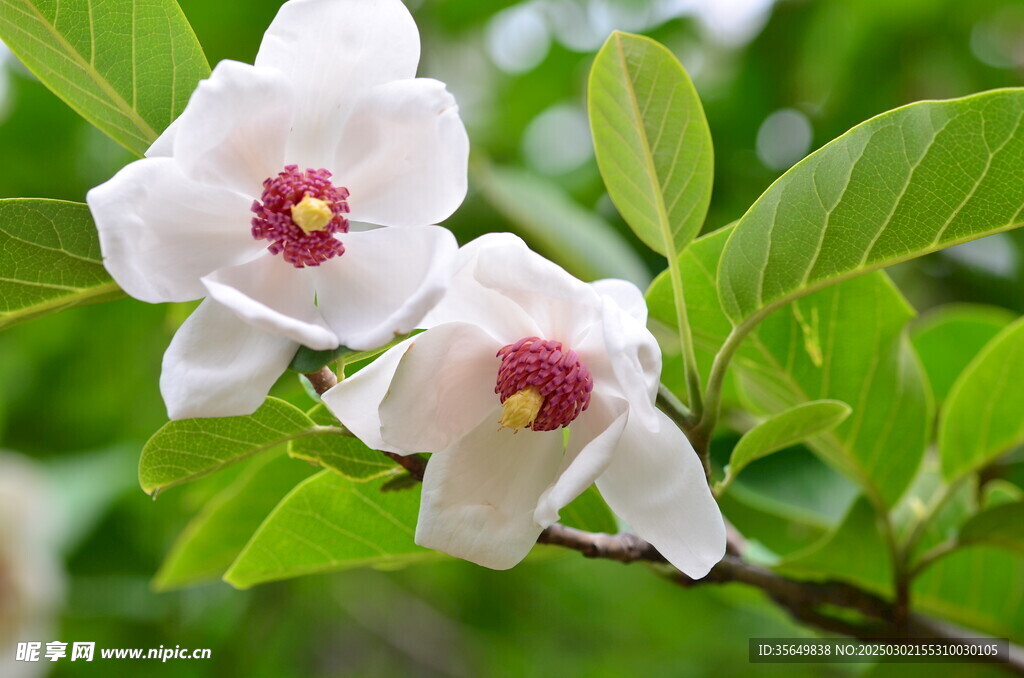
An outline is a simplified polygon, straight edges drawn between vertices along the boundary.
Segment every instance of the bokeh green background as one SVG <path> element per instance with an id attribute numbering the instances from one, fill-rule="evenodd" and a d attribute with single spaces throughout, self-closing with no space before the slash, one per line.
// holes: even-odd
<path id="1" fill-rule="evenodd" d="M 33 321 L 0 335 L 0 447 L 36 458 L 54 485 L 53 515 L 62 525 L 59 549 L 69 578 L 58 629 L 42 640 L 94 641 L 101 647 L 209 647 L 214 657 L 209 661 L 55 663 L 52 676 L 560 676 L 881 675 L 873 666 L 749 665 L 747 637 L 806 635 L 755 591 L 738 587 L 674 588 L 639 567 L 587 561 L 572 553 L 544 552 L 511 572 L 493 572 L 451 560 L 395 572 L 353 571 L 268 585 L 243 593 L 218 582 L 180 592 L 154 593 L 148 584 L 178 532 L 232 472 L 168 492 L 154 503 L 137 488 L 135 470 L 141 444 L 166 420 L 157 385 L 161 355 L 188 306 L 150 306 L 130 299 Z M 1018 0 L 838 0 L 800 1 L 740 0 L 425 0 L 411 3 L 424 42 L 421 74 L 445 80 L 459 100 L 474 149 L 470 193 L 463 208 L 447 222 L 463 242 L 485 231 L 531 232 L 531 210 L 544 208 L 527 190 L 519 198 L 519 218 L 510 220 L 480 189 L 491 166 L 521 168 L 627 234 L 602 188 L 590 147 L 584 112 L 586 76 L 593 54 L 612 28 L 648 33 L 670 47 L 690 70 L 704 103 L 716 146 L 716 184 L 707 229 L 735 220 L 779 173 L 806 153 L 874 114 L 912 101 L 1024 84 L 1024 5 Z M 77 200 L 132 157 L 80 119 L 9 57 L 0 80 L 0 197 L 50 197 Z M 1019 233 L 991 238 L 900 266 L 892 274 L 919 310 L 950 300 L 981 301 L 1024 313 L 1023 239 Z M 280 0 L 180 0 L 212 63 L 227 58 L 251 61 Z M 284 377 L 274 393 L 302 405 L 310 402 L 293 375 Z M 546 255 L 570 267 L 588 244 L 580 238 Z M 629 236 L 625 237 L 654 274 L 662 263 Z M 924 672 L 904 666 L 899 675 Z"/>

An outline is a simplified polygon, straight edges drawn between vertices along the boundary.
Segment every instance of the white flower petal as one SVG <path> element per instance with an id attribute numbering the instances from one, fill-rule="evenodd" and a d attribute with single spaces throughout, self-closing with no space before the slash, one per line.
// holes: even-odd
<path id="1" fill-rule="evenodd" d="M 387 228 L 341 235 L 346 249 L 344 254 L 329 261 L 312 271 L 320 312 L 342 345 L 359 350 L 372 349 L 416 328 L 425 315 L 441 298 L 452 273 L 458 246 L 454 236 L 446 229 L 435 226 Z"/>
<path id="2" fill-rule="evenodd" d="M 376 84 L 415 77 L 420 51 L 418 30 L 407 8 L 398 0 L 291 0 L 283 5 L 265 34 L 255 62 L 257 67 L 274 69 L 284 74 L 294 88 L 295 96 L 289 103 L 295 108 L 297 124 L 293 150 L 309 150 L 323 145 L 325 138 L 330 139 L 331 148 L 337 139 L 336 130 L 346 117 L 353 101 Z"/>
<path id="3" fill-rule="evenodd" d="M 199 278 L 218 268 L 242 263 L 266 246 L 251 238 L 249 223 L 249 199 L 236 193 L 193 181 L 184 175 L 174 160 L 167 158 L 137 160 L 124 168 L 108 181 L 88 192 L 87 201 L 97 226 L 105 266 L 120 286 L 133 297 L 152 303 L 198 299 L 206 294 Z"/>
<path id="4" fill-rule="evenodd" d="M 648 314 L 648 308 L 642 291 L 633 283 L 618 279 L 603 279 L 590 283 L 592 287 L 600 294 L 610 299 L 641 324 L 646 326 Z"/>
<path id="5" fill-rule="evenodd" d="M 338 339 L 325 324 L 314 303 L 315 295 L 308 269 L 297 269 L 278 256 L 265 253 L 249 263 L 217 271 L 201 279 L 212 297 L 232 310 L 242 319 L 263 331 L 281 335 L 315 350 L 333 349 L 339 345 Z"/>
<path id="6" fill-rule="evenodd" d="M 429 330 L 414 337 L 397 368 L 388 394 L 380 405 L 381 433 L 389 445 L 412 452 L 441 452 L 470 432 L 501 403 L 494 387 L 500 361 L 495 355 L 501 344 L 478 327 L 465 323 L 449 323 Z M 492 420 L 492 428 L 497 429 L 500 415 Z"/>
<path id="7" fill-rule="evenodd" d="M 349 202 L 352 219 L 388 226 L 433 224 L 444 220 L 456 210 L 466 195 L 469 142 L 454 99 L 441 82 L 430 79 L 410 79 L 377 85 L 357 101 L 342 130 L 333 168 L 337 182 L 351 191 Z"/>
<path id="8" fill-rule="evenodd" d="M 657 411 L 658 430 L 650 430 L 631 416 L 610 465 L 597 482 L 601 494 L 615 513 L 632 526 L 638 535 L 650 542 L 672 564 L 690 577 L 701 578 L 724 556 L 726 544 L 724 521 L 707 484 L 700 461 L 683 434 L 664 413 Z"/>
<path id="9" fill-rule="evenodd" d="M 261 196 L 264 180 L 279 173 L 287 163 L 296 161 L 286 158 L 286 145 L 296 103 L 292 88 L 281 73 L 233 61 L 222 61 L 216 67 L 209 78 L 200 82 L 184 111 L 175 124 L 173 153 L 187 175 L 197 180 L 227 187 L 253 198 Z"/>
<path id="10" fill-rule="evenodd" d="M 469 322 L 479 326 L 506 345 L 521 338 L 539 335 L 541 330 L 528 313 L 498 290 L 482 286 L 476 278 L 477 260 L 482 249 L 516 247 L 523 242 L 516 236 L 506 233 L 496 233 L 480 237 L 460 248 L 457 256 L 456 271 L 445 295 L 436 307 L 423 319 L 422 326 L 428 328 L 450 322 Z"/>
<path id="11" fill-rule="evenodd" d="M 542 529 L 534 520 L 533 516 L 539 497 L 554 477 L 561 460 L 562 434 L 560 430 L 544 432 L 522 431 L 515 435 L 509 430 L 496 431 L 495 419 L 500 418 L 500 408 L 496 408 L 472 432 L 449 449 L 433 455 L 427 467 L 416 534 L 416 543 L 494 569 L 507 569 L 521 561 L 531 549 Z"/>
<path id="12" fill-rule="evenodd" d="M 544 528 L 559 520 L 559 511 L 567 505 L 592 484 L 607 468 L 618 445 L 628 419 L 628 403 L 619 397 L 602 397 L 595 391 L 590 407 L 571 423 L 569 440 L 556 481 L 542 495 L 535 513 L 535 521 Z"/>
<path id="13" fill-rule="evenodd" d="M 600 327 L 602 299 L 593 288 L 573 277 L 560 267 L 530 250 L 520 238 L 506 232 L 481 236 L 461 248 L 455 276 L 444 299 L 427 318 L 428 325 L 461 320 L 475 323 L 485 328 L 494 336 L 507 337 L 509 343 L 529 335 L 559 341 L 574 348 L 595 327 Z"/>
<path id="14" fill-rule="evenodd" d="M 180 117 L 178 117 L 165 129 L 146 151 L 145 158 L 169 157 L 173 157 L 173 152 L 174 140 L 177 134 Z"/>
<path id="15" fill-rule="evenodd" d="M 662 363 L 660 347 L 652 333 L 640 322 L 609 297 L 605 297 L 602 319 L 603 356 L 605 355 L 618 383 L 618 387 L 631 404 L 631 417 L 642 417 L 644 426 L 652 429 L 656 428 L 654 404 L 660 379 Z"/>
<path id="16" fill-rule="evenodd" d="M 322 395 L 322 399 L 329 409 L 349 431 L 373 449 L 406 454 L 413 452 L 396 449 L 384 442 L 381 436 L 381 423 L 379 407 L 389 390 L 398 364 L 416 337 L 397 344 L 372 362 Z"/>
<path id="17" fill-rule="evenodd" d="M 250 414 L 262 404 L 269 390 L 291 361 L 299 345 L 287 338 L 263 332 L 239 319 L 232 311 L 211 299 L 206 299 L 178 330 L 164 356 L 160 386 L 170 419 L 205 417 L 240 416 Z"/>

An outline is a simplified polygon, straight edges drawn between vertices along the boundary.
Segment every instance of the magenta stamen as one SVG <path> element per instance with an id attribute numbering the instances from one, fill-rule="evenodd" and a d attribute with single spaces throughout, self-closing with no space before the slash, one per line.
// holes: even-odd
<path id="1" fill-rule="evenodd" d="M 337 233 L 348 233 L 348 221 L 345 215 L 350 211 L 347 202 L 350 193 L 346 188 L 333 185 L 330 180 L 331 172 L 325 169 L 299 171 L 297 165 L 288 165 L 275 177 L 270 177 L 263 182 L 264 189 L 260 200 L 254 201 L 251 210 L 256 216 L 251 221 L 253 237 L 258 240 L 267 240 L 271 242 L 267 249 L 273 254 L 282 254 L 284 259 L 296 267 L 317 266 L 331 258 L 342 255 L 345 250 L 343 243 L 333 236 Z M 291 209 L 307 196 L 319 199 L 328 204 L 333 216 L 328 224 L 321 230 L 306 233 L 292 219 Z"/>
<path id="2" fill-rule="evenodd" d="M 500 349 L 496 356 L 501 358 L 495 390 L 503 403 L 514 394 L 528 387 L 535 387 L 545 399 L 531 428 L 536 431 L 546 431 L 567 426 L 589 407 L 593 386 L 593 378 L 575 350 L 563 350 L 561 342 L 545 340 L 535 337 L 527 337 Z"/>

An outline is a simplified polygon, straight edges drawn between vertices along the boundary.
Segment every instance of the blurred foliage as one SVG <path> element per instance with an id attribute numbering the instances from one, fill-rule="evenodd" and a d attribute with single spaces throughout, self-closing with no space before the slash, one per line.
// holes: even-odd
<path id="1" fill-rule="evenodd" d="M 144 441 L 166 420 L 157 385 L 161 355 L 188 306 L 151 306 L 128 299 L 45 318 L 0 334 L 0 445 L 40 459 L 56 484 L 70 526 L 64 542 L 69 585 L 59 633 L 41 640 L 94 641 L 105 647 L 212 647 L 212 661 L 173 661 L 145 674 L 201 676 L 420 676 L 561 675 L 570 676 L 853 675 L 865 666 L 748 665 L 746 638 L 804 634 L 757 593 L 737 587 L 682 590 L 638 570 L 567 554 L 536 558 L 510 572 L 493 572 L 450 560 L 398 571 L 352 571 L 235 591 L 223 583 L 158 595 L 149 584 L 179 531 L 214 495 L 244 471 L 245 465 L 149 500 L 134 483 L 133 473 Z M 616 228 L 655 274 L 665 264 L 633 239 L 606 196 L 593 159 L 583 108 L 586 74 L 595 51 L 612 27 L 646 33 L 671 47 L 691 73 L 705 108 L 715 143 L 716 178 L 707 230 L 732 222 L 791 162 L 874 114 L 915 100 L 951 97 L 1024 82 L 1024 12 L 1018 0 L 782 0 L 759 16 L 743 14 L 760 3 L 579 0 L 530 1 L 424 0 L 411 3 L 423 36 L 422 74 L 443 79 L 458 98 L 481 166 L 508 167 L 533 174 Z M 78 200 L 132 157 L 83 121 L 9 58 L 0 82 L 0 197 L 45 197 Z M 852 499 L 850 487 L 800 449 L 756 461 L 731 491 L 726 508 L 742 530 L 750 520 L 777 554 L 792 553 L 843 517 Z M 906 296 L 920 309 L 958 299 L 1024 312 L 1023 231 L 901 265 L 892 273 Z M 280 0 L 180 0 L 212 64 L 226 58 L 251 61 Z M 486 231 L 513 230 L 532 238 L 528 228 L 471 186 L 471 195 L 448 224 L 463 242 Z M 52 666 L 55 676 L 110 676 L 108 665 L 60 662 Z M 312 404 L 294 375 L 284 375 L 274 394 L 305 408 Z M 780 499 L 811 487 L 821 490 L 806 507 L 784 506 Z M 551 198 L 523 193 L 519 202 L 526 210 Z M 575 251 L 545 253 L 573 269 Z M 1018 484 L 1024 475 L 1009 463 L 1005 476 Z M 698 6 L 697 15 L 681 16 L 672 8 Z M 143 664 L 124 664 L 134 674 Z"/>

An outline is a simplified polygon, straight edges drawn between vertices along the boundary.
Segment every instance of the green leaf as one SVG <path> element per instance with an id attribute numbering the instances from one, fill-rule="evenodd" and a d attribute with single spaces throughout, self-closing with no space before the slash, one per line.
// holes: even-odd
<path id="1" fill-rule="evenodd" d="M 959 243 L 1021 226 L 1024 213 L 1024 134 L 1018 133 L 1024 113 L 1024 89 L 1002 89 L 955 100 L 915 103 L 883 114 L 859 125 L 803 160 L 776 181 L 741 218 L 722 257 L 718 283 L 726 313 L 736 325 L 751 323 L 785 303 L 809 292 L 867 272 Z"/>
<path id="2" fill-rule="evenodd" d="M 601 496 L 596 487 L 592 485 L 568 505 L 561 510 L 559 522 L 567 526 L 591 532 L 613 534 L 618 531 L 617 523 L 614 515 Z"/>
<path id="3" fill-rule="evenodd" d="M 799 443 L 814 435 L 821 434 L 834 428 L 847 418 L 852 411 L 846 403 L 833 400 L 820 400 L 800 404 L 771 417 L 760 423 L 745 434 L 734 448 L 724 478 L 716 488 L 716 492 L 723 492 L 741 471 L 751 462 Z"/>
<path id="4" fill-rule="evenodd" d="M 955 551 L 938 561 L 918 578 L 912 586 L 912 599 L 916 608 L 924 613 L 939 616 L 997 637 L 1007 637 L 1018 643 L 1024 641 L 1024 587 L 1020 587 L 1020 573 L 1024 567 L 1024 560 L 1020 556 L 987 546 L 976 546 Z"/>
<path id="5" fill-rule="evenodd" d="M 958 540 L 961 545 L 985 544 L 1024 555 L 1024 502 L 1019 502 L 1001 504 L 977 513 L 964 524 L 960 531 Z"/>
<path id="6" fill-rule="evenodd" d="M 34 318 L 76 306 L 112 300 L 123 296 L 123 292 L 112 280 L 103 266 L 95 227 L 86 204 L 42 199 L 0 199 L 0 329 Z"/>
<path id="7" fill-rule="evenodd" d="M 1024 442 L 1024 419 L 1021 415 L 1024 398 L 1024 319 L 1020 319 L 1008 327 L 990 341 L 961 374 L 951 390 L 942 412 L 938 441 L 943 471 L 947 478 L 954 478 L 982 467 Z"/>
<path id="8" fill-rule="evenodd" d="M 935 308 L 920 320 L 912 330 L 912 342 L 929 378 L 936 401 L 940 403 L 945 400 L 957 377 L 970 362 L 995 335 L 1014 320 L 1014 315 L 1008 311 L 999 307 L 970 304 L 951 304 Z"/>
<path id="9" fill-rule="evenodd" d="M 834 430 L 807 440 L 808 447 L 858 483 L 878 508 L 893 506 L 916 474 L 928 442 L 933 408 L 923 370 L 907 339 L 906 326 L 914 313 L 884 273 L 878 272 L 819 291 L 769 316 L 746 340 L 736 358 L 737 380 L 741 396 L 753 411 L 770 415 L 805 401 L 830 398 L 850 404 L 854 413 Z"/>
<path id="10" fill-rule="evenodd" d="M 252 415 L 232 417 L 187 419 L 169 422 L 156 432 L 145 445 L 140 461 L 139 478 L 143 490 L 152 493 L 195 479 L 299 437 L 325 432 L 325 428 L 317 425 L 302 411 L 286 402 L 273 398 L 269 398 Z"/>
<path id="11" fill-rule="evenodd" d="M 615 31 L 595 57 L 590 75 L 588 89 L 588 106 L 597 162 L 611 198 L 627 223 L 644 243 L 672 261 L 699 232 L 709 205 L 713 179 L 713 148 L 710 133 L 698 95 L 684 68 L 667 48 L 648 38 Z"/>
<path id="12" fill-rule="evenodd" d="M 882 271 L 817 292 L 774 312 L 744 339 L 730 367 L 745 407 L 767 417 L 807 401 L 829 399 L 849 403 L 854 413 L 833 431 L 813 437 L 807 443 L 816 453 L 857 482 L 869 493 L 877 506 L 892 505 L 913 478 L 927 444 L 932 405 L 924 373 L 906 337 L 906 327 L 914 312 Z M 698 363 L 704 370 L 733 328 L 717 300 L 715 272 L 733 227 L 728 227 L 696 240 L 679 259 L 687 296 L 687 309 L 694 336 Z M 674 328 L 672 287 L 665 273 L 654 282 L 646 294 L 652 318 Z"/>
<path id="13" fill-rule="evenodd" d="M 0 0 L 0 40 L 52 91 L 86 119 L 137 155 L 142 155 L 162 131 L 180 114 L 199 80 L 209 75 L 209 65 L 192 30 L 175 0 Z"/>
<path id="14" fill-rule="evenodd" d="M 219 492 L 188 525 L 178 538 L 152 583 L 157 590 L 165 591 L 220 577 L 228 568 L 268 514 L 291 489 L 314 473 L 314 468 L 282 455 L 271 455 L 254 459 L 239 478 Z"/>
<path id="15" fill-rule="evenodd" d="M 380 452 L 371 449 L 358 439 L 346 434 L 328 409 L 322 404 L 317 404 L 307 414 L 314 423 L 331 428 L 326 433 L 294 439 L 289 443 L 289 453 L 292 457 L 305 460 L 330 469 L 354 481 L 366 481 L 391 473 L 396 469 L 396 465 Z"/>
<path id="16" fill-rule="evenodd" d="M 440 557 L 437 553 L 416 546 L 413 540 L 420 497 L 420 488 L 399 492 L 380 492 L 386 478 L 364 483 L 354 483 L 330 471 L 323 471 L 304 482 L 287 495 L 267 518 L 225 575 L 224 580 L 237 588 L 245 588 L 261 583 L 299 576 L 365 566 L 392 567 Z"/>
<path id="17" fill-rule="evenodd" d="M 595 214 L 579 205 L 550 181 L 546 181 L 525 171 L 514 168 L 476 164 L 474 168 L 475 185 L 492 206 L 510 222 L 520 234 L 537 247 L 540 253 L 555 259 L 575 276 L 587 281 L 605 278 L 621 278 L 645 287 L 650 281 L 650 275 L 645 264 L 627 240 L 612 226 Z"/>
<path id="18" fill-rule="evenodd" d="M 879 530 L 876 516 L 870 501 L 860 498 L 851 508 L 843 522 L 813 546 L 784 560 L 777 568 L 785 574 L 816 579 L 838 579 L 855 584 L 885 596 L 891 590 L 892 570 L 891 556 Z"/>

